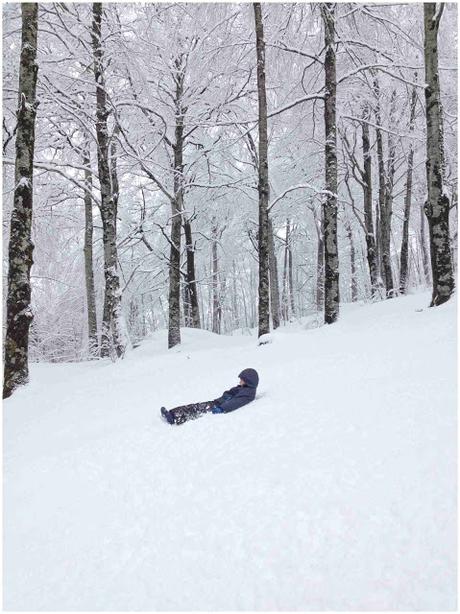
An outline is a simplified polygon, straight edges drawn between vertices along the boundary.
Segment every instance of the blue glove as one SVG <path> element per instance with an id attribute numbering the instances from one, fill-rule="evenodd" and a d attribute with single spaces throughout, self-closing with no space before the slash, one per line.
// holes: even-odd
<path id="1" fill-rule="evenodd" d="M 217 406 L 214 406 L 211 411 L 212 411 L 213 414 L 217 414 L 224 413 L 224 411 L 221 407 Z"/>

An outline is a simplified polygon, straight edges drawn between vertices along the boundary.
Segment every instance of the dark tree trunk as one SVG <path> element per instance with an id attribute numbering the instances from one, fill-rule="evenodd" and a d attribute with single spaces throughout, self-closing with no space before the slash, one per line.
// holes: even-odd
<path id="1" fill-rule="evenodd" d="M 293 265 L 292 242 L 292 232 L 291 232 L 290 240 L 288 248 L 288 258 L 289 280 L 289 293 L 291 313 L 294 318 L 296 314 L 294 298 L 293 270 Z"/>
<path id="2" fill-rule="evenodd" d="M 430 274 L 430 262 L 426 238 L 425 223 L 425 218 L 424 209 L 423 205 L 420 209 L 420 244 L 422 256 L 422 260 L 424 277 L 424 281 L 427 285 L 430 284 L 431 279 Z"/>
<path id="3" fill-rule="evenodd" d="M 183 223 L 186 246 L 186 277 L 187 297 L 189 308 L 189 323 L 186 325 L 195 328 L 201 328 L 197 287 L 195 269 L 195 247 L 193 241 L 192 229 L 190 220 L 184 215 Z"/>
<path id="4" fill-rule="evenodd" d="M 290 229 L 290 220 L 291 219 L 287 218 L 286 223 L 286 233 L 285 237 L 284 258 L 283 273 L 282 298 L 282 315 L 284 322 L 288 321 L 289 317 L 289 309 L 288 286 L 288 257 L 289 251 Z"/>
<path id="5" fill-rule="evenodd" d="M 270 329 L 269 265 L 269 233 L 268 210 L 269 189 L 268 172 L 268 147 L 267 124 L 267 109 L 265 75 L 265 47 L 261 3 L 253 3 L 256 34 L 257 68 L 258 106 L 259 149 L 258 153 L 259 165 L 258 169 L 259 221 L 258 246 L 259 274 L 258 307 L 258 336 L 269 333 Z"/>
<path id="6" fill-rule="evenodd" d="M 409 239 L 409 227 L 410 213 L 412 194 L 412 185 L 413 167 L 414 151 L 413 142 L 410 140 L 409 149 L 405 196 L 403 229 L 401 249 L 400 268 L 400 278 L 399 289 L 401 294 L 405 294 L 407 289 L 408 265 Z M 409 131 L 411 135 L 414 129 L 417 94 L 415 86 L 412 93 L 410 110 Z"/>
<path id="7" fill-rule="evenodd" d="M 269 261 L 270 283 L 270 295 L 271 311 L 273 328 L 275 329 L 279 327 L 280 323 L 280 303 L 279 294 L 278 273 L 278 269 L 275 248 L 272 220 L 269 217 Z"/>
<path id="8" fill-rule="evenodd" d="M 366 237 L 367 257 L 371 286 L 371 298 L 375 299 L 379 292 L 379 288 L 378 277 L 379 279 L 375 236 L 373 223 L 372 206 L 372 160 L 370 148 L 369 129 L 368 121 L 370 118 L 368 106 L 366 107 L 363 114 L 362 133 L 363 161 L 363 176 L 364 214 L 364 221 Z"/>
<path id="9" fill-rule="evenodd" d="M 444 6 L 441 2 L 439 10 L 436 3 L 424 3 L 424 24 L 425 42 L 424 46 L 425 64 L 425 91 L 427 138 L 427 159 L 426 164 L 428 197 L 424 207 L 428 220 L 429 229 L 433 288 L 431 306 L 437 306 L 447 301 L 453 293 L 454 285 L 452 262 L 449 240 L 449 199 L 444 191 L 443 178 L 444 153 L 443 148 L 443 124 L 440 93 L 438 65 L 438 51 L 437 44 L 439 24 Z"/>
<path id="10" fill-rule="evenodd" d="M 318 223 L 315 221 L 318 238 L 317 250 L 316 285 L 316 304 L 318 312 L 324 310 L 324 239 L 323 241 L 324 233 L 324 213 L 322 206 L 320 211 L 321 218 Z"/>
<path id="11" fill-rule="evenodd" d="M 184 74 L 180 59 L 175 61 L 175 73 L 176 89 L 175 96 L 176 114 L 174 154 L 174 197 L 171 201 L 171 211 L 172 215 L 171 226 L 169 272 L 169 297 L 168 348 L 172 348 L 181 342 L 180 325 L 180 265 L 181 235 L 183 204 L 183 156 L 184 134 L 184 110 L 182 102 Z"/>
<path id="12" fill-rule="evenodd" d="M 350 222 L 346 219 L 345 225 L 346 231 L 350 246 L 350 257 L 351 279 L 351 301 L 355 303 L 358 299 L 357 278 L 355 249 L 354 245 L 352 229 Z"/>
<path id="13" fill-rule="evenodd" d="M 218 255 L 218 242 L 220 238 L 217 224 L 217 220 L 213 218 L 211 233 L 212 238 L 212 242 L 211 246 L 212 250 L 211 266 L 212 276 L 212 332 L 219 334 L 221 333 L 221 321 L 222 313 L 220 297 Z"/>
<path id="14" fill-rule="evenodd" d="M 84 251 L 87 309 L 88 331 L 88 346 L 90 358 L 98 356 L 98 337 L 96 307 L 94 278 L 93 259 L 93 220 L 92 209 L 93 205 L 92 192 L 92 177 L 90 155 L 89 147 L 83 152 L 83 160 L 86 190 L 84 194 L 85 218 Z"/>
<path id="15" fill-rule="evenodd" d="M 125 351 L 125 341 L 123 337 L 121 323 L 121 292 L 117 267 L 116 223 L 117 213 L 118 190 L 117 185 L 112 185 L 113 175 L 116 171 L 115 160 L 112 160 L 112 171 L 109 164 L 109 144 L 107 120 L 109 113 L 107 105 L 107 99 L 103 61 L 103 53 L 101 33 L 103 8 L 102 3 L 93 3 L 92 41 L 94 60 L 94 70 L 96 86 L 96 135 L 98 147 L 98 168 L 101 196 L 101 204 L 100 208 L 103 230 L 104 260 L 105 292 L 100 351 L 102 357 L 109 356 L 113 340 L 113 347 L 118 357 L 122 356 Z"/>
<path id="16" fill-rule="evenodd" d="M 325 323 L 330 324 L 337 320 L 339 313 L 339 270 L 337 228 L 337 181 L 336 122 L 336 64 L 335 41 L 335 5 L 331 3 L 320 4 L 324 27 L 326 53 L 324 63 L 325 73 L 325 93 L 324 110 L 325 132 L 325 187 L 328 192 L 324 206 L 324 263 L 325 267 L 324 288 Z"/>
<path id="17" fill-rule="evenodd" d="M 32 322 L 30 272 L 33 262 L 33 244 L 31 238 L 33 207 L 33 167 L 35 140 L 35 123 L 37 107 L 36 90 L 38 67 L 36 63 L 37 49 L 38 3 L 23 3 L 21 7 L 22 15 L 22 37 L 18 88 L 19 92 L 17 115 L 15 175 L 14 205 L 11 217 L 8 256 L 9 263 L 7 301 L 3 398 L 9 397 L 17 387 L 28 382 L 29 376 L 28 362 L 29 340 L 29 329 Z"/>
<path id="18" fill-rule="evenodd" d="M 375 116 L 375 120 L 377 125 L 376 132 L 377 157 L 378 163 L 378 190 L 377 221 L 377 238 L 378 246 L 377 250 L 378 258 L 379 276 L 384 278 L 383 253 L 384 213 L 385 203 L 385 187 L 386 183 L 385 168 L 383 148 L 383 136 L 380 128 L 381 124 L 380 101 L 380 89 L 378 80 L 374 79 L 374 90 L 376 99 Z"/>
<path id="19" fill-rule="evenodd" d="M 391 227 L 393 199 L 393 192 L 395 169 L 396 143 L 396 139 L 392 133 L 388 138 L 388 155 L 385 188 L 384 208 L 381 216 L 382 248 L 382 262 L 386 293 L 386 298 L 390 298 L 394 297 L 395 290 L 394 286 L 391 262 Z M 392 94 L 390 109 L 390 118 L 394 117 L 396 97 L 395 89 Z"/>
<path id="20" fill-rule="evenodd" d="M 389 139 L 388 154 L 388 168 L 386 172 L 385 167 L 383 149 L 383 137 L 381 128 L 380 91 L 378 80 L 374 79 L 374 88 L 376 99 L 376 105 L 375 116 L 377 125 L 376 130 L 379 186 L 378 204 L 379 214 L 379 246 L 380 270 L 384 280 L 387 298 L 391 298 L 394 294 L 394 290 L 391 263 L 391 252 L 390 248 L 391 236 L 391 225 L 394 171 L 396 140 L 390 135 Z M 391 115 L 393 111 L 395 99 L 395 93 L 393 93 L 391 107 Z"/>
<path id="21" fill-rule="evenodd" d="M 234 329 L 238 329 L 240 326 L 240 321 L 238 305 L 237 285 L 236 283 L 237 277 L 236 268 L 236 264 L 234 260 L 232 265 L 233 271 L 233 286 L 232 307 L 234 323 Z"/>

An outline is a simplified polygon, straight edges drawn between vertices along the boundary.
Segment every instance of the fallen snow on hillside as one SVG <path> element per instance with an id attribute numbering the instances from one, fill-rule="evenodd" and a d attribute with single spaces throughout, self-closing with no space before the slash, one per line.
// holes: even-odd
<path id="1" fill-rule="evenodd" d="M 255 335 L 220 337 L 209 332 L 185 329 L 181 348 L 166 351 L 166 332 L 157 333 L 118 363 L 31 365 L 31 382 L 4 403 L 4 609 L 11 610 L 439 610 L 456 609 L 456 306 L 454 302 L 428 310 L 429 294 L 420 294 L 371 305 L 343 306 L 338 324 L 310 329 L 306 325 L 290 325 L 271 334 L 271 343 L 258 346 Z M 261 381 L 256 402 L 227 415 L 210 415 L 174 428 L 159 420 L 159 407 L 215 398 L 237 382 L 237 374 L 245 367 L 257 368 Z"/>

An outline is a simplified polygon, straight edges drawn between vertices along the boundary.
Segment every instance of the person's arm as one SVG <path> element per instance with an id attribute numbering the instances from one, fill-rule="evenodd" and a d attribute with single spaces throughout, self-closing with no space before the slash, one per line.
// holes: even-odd
<path id="1" fill-rule="evenodd" d="M 245 386 L 240 386 L 242 387 L 237 387 L 238 389 L 236 393 L 231 398 L 227 399 L 219 404 L 219 406 L 224 414 L 235 410 L 254 400 L 256 392 L 256 389 Z"/>
<path id="2" fill-rule="evenodd" d="M 218 398 L 213 401 L 214 405 L 219 406 L 225 401 L 233 397 L 238 391 L 241 387 L 240 386 L 236 386 L 224 392 L 221 397 Z"/>

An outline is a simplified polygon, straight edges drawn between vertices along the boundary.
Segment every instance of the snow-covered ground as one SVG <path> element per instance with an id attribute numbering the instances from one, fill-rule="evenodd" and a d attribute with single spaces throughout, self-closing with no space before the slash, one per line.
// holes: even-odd
<path id="1" fill-rule="evenodd" d="M 204 331 L 184 330 L 182 348 L 166 351 L 166 333 L 160 332 L 118 363 L 31 365 L 31 383 L 4 403 L 4 608 L 10 610 L 440 610 L 456 609 L 456 302 L 429 310 L 429 295 L 425 293 L 371 305 L 343 306 L 339 323 L 308 330 L 294 324 L 272 334 L 273 343 L 258 347 L 255 336 L 220 337 Z M 159 420 L 159 407 L 215 398 L 236 382 L 240 369 L 256 367 L 261 379 L 257 401 L 231 414 L 207 416 L 174 428 Z"/>

